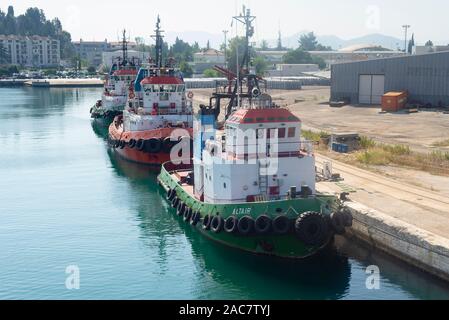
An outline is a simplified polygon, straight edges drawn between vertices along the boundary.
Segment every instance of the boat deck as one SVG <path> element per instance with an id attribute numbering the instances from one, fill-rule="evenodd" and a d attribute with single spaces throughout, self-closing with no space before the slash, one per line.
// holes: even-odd
<path id="1" fill-rule="evenodd" d="M 185 183 L 182 183 L 182 180 L 186 178 L 191 171 L 190 170 L 188 171 L 182 170 L 184 171 L 175 171 L 169 174 L 174 178 L 183 189 L 186 192 L 192 197 L 196 199 L 195 195 L 194 194 L 194 189 L 193 185 L 189 185 Z"/>

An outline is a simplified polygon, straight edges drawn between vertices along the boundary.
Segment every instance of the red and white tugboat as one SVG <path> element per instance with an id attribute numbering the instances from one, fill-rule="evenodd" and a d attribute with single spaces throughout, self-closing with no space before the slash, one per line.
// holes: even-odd
<path id="1" fill-rule="evenodd" d="M 160 19 L 158 18 L 156 29 L 156 54 L 155 61 L 146 68 L 141 68 L 137 76 L 134 86 L 129 89 L 129 100 L 123 115 L 115 118 L 109 129 L 109 142 L 118 154 L 129 161 L 152 166 L 159 169 L 164 162 L 171 161 L 175 158 L 186 159 L 190 163 L 193 126 L 193 113 L 191 101 L 186 98 L 186 87 L 181 73 L 173 67 L 171 61 L 164 66 L 162 60 L 163 37 L 160 28 Z M 174 149 L 179 143 L 180 153 Z M 182 154 L 182 150 L 186 150 L 187 154 Z M 181 147 L 188 143 L 188 147 Z"/>
<path id="2" fill-rule="evenodd" d="M 122 114 L 128 98 L 128 90 L 136 78 L 140 64 L 140 60 L 133 58 L 128 60 L 128 51 L 127 47 L 126 30 L 123 31 L 122 50 L 122 57 L 119 57 L 114 60 L 110 71 L 106 79 L 104 90 L 101 100 L 97 101 L 94 107 L 90 109 L 91 116 L 95 121 L 109 126 L 113 119 L 118 115 Z"/>

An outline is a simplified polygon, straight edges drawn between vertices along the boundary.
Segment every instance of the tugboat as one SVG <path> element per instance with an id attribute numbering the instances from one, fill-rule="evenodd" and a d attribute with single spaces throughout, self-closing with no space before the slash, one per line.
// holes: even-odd
<path id="1" fill-rule="evenodd" d="M 155 60 L 150 62 L 149 66 L 139 70 L 134 86 L 130 88 L 128 103 L 122 116 L 117 116 L 109 128 L 109 144 L 121 156 L 130 161 L 151 166 L 158 169 L 166 162 L 175 158 L 186 159 L 187 164 L 180 160 L 178 165 L 184 167 L 191 167 L 191 149 L 193 130 L 193 110 L 191 101 L 187 99 L 185 83 L 181 72 L 174 67 L 172 58 L 167 63 L 163 65 L 163 39 L 159 16 L 155 32 L 156 46 L 156 53 Z M 190 98 L 194 96 L 189 93 Z"/>
<path id="2" fill-rule="evenodd" d="M 137 72 L 140 62 L 137 58 L 128 59 L 128 44 L 126 36 L 126 30 L 123 31 L 122 50 L 122 57 L 114 59 L 111 69 L 106 79 L 104 90 L 102 95 L 102 99 L 97 101 L 90 111 L 91 117 L 96 123 L 100 123 L 109 126 L 113 119 L 117 116 L 122 114 L 127 102 L 128 94 L 128 90 L 130 86 L 134 81 L 137 75 Z"/>
<path id="3" fill-rule="evenodd" d="M 216 91 L 211 101 L 216 101 L 213 106 L 201 106 L 194 120 L 194 149 L 193 170 L 172 170 L 170 162 L 164 165 L 158 179 L 177 215 L 208 238 L 227 246 L 253 253 L 283 258 L 302 259 L 315 255 L 331 243 L 335 234 L 343 234 L 352 223 L 352 216 L 343 210 L 339 199 L 332 195 L 319 194 L 316 190 L 316 169 L 312 143 L 301 140 L 301 120 L 288 110 L 275 105 L 263 86 L 264 81 L 249 71 L 249 40 L 253 30 L 251 24 L 255 17 L 246 11 L 236 19 L 247 25 L 246 50 L 243 62 L 247 69 L 242 68 L 235 79 L 229 81 L 233 89 Z M 222 99 L 229 99 L 225 123 L 221 126 L 217 120 Z"/>

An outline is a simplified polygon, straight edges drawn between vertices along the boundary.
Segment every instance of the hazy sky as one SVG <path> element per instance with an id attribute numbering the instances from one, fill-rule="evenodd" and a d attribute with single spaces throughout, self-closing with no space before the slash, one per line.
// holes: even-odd
<path id="1" fill-rule="evenodd" d="M 157 14 L 161 15 L 164 30 L 174 32 L 205 31 L 215 34 L 221 33 L 225 29 L 230 29 L 231 19 L 244 2 L 250 6 L 257 17 L 255 41 L 266 39 L 275 39 L 280 25 L 284 36 L 289 36 L 299 31 L 310 30 L 320 35 L 334 34 L 345 39 L 373 33 L 380 33 L 403 38 L 402 24 L 412 24 L 411 30 L 422 43 L 431 38 L 435 42 L 449 40 L 449 2 L 445 0 L 408 1 L 404 0 L 275 0 L 165 0 L 156 1 L 152 0 L 30 0 L 1 0 L 0 8 L 5 12 L 9 3 L 13 4 L 17 15 L 23 13 L 27 7 L 36 6 L 44 10 L 48 18 L 59 17 L 65 29 L 71 32 L 73 39 L 96 40 L 108 39 L 116 41 L 119 30 L 125 27 L 132 31 L 132 37 L 139 36 L 148 37 L 152 32 Z M 237 33 L 233 27 L 233 34 Z"/>

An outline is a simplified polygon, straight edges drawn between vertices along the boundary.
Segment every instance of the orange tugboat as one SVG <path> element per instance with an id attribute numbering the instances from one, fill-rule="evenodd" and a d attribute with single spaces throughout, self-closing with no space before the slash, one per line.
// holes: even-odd
<path id="1" fill-rule="evenodd" d="M 156 46 L 156 59 L 146 67 L 140 69 L 134 84 L 129 89 L 127 105 L 122 115 L 115 118 L 109 129 L 109 144 L 118 154 L 129 161 L 152 166 L 158 169 L 167 161 L 177 163 L 174 167 L 191 167 L 190 162 L 192 154 L 191 148 L 193 132 L 193 112 L 192 103 L 187 99 L 185 83 L 180 71 L 174 68 L 171 60 L 164 65 L 162 60 L 163 37 L 160 28 L 160 19 L 158 19 L 155 32 Z M 188 159 L 183 161 L 175 159 Z M 190 93 L 189 98 L 194 97 Z"/>

